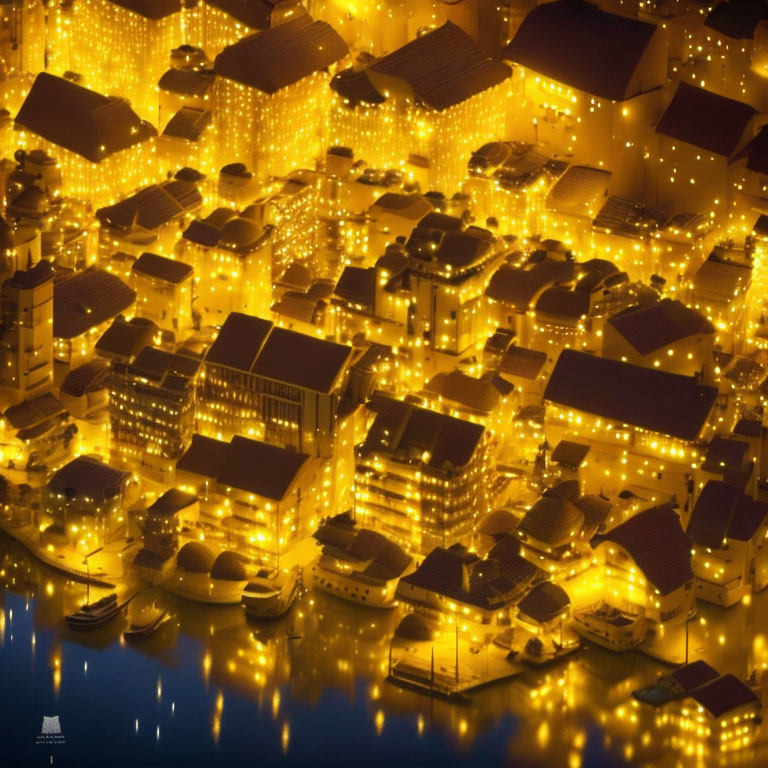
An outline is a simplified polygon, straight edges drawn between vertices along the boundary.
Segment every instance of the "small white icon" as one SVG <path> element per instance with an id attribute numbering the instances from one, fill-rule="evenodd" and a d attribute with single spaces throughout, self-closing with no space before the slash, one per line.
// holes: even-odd
<path id="1" fill-rule="evenodd" d="M 53 716 L 51 717 L 43 716 L 43 723 L 41 733 L 45 735 L 57 735 L 62 733 L 59 716 Z"/>

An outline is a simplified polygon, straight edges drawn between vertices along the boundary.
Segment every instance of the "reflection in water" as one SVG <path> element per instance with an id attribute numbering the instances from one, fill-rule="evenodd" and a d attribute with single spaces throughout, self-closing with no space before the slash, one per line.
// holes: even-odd
<path id="1" fill-rule="evenodd" d="M 287 616 L 267 623 L 250 623 L 239 606 L 201 606 L 162 594 L 172 616 L 151 638 L 121 644 L 123 624 L 119 619 L 94 632 L 76 633 L 62 619 L 84 601 L 83 587 L 41 569 L 13 544 L 0 539 L 0 676 L 12 684 L 26 716 L 59 713 L 68 739 L 61 752 L 87 761 L 105 750 L 132 766 L 147 758 L 222 762 L 255 749 L 266 763 L 301 762 L 342 754 L 357 763 L 359 756 L 346 749 L 347 729 L 354 729 L 357 744 L 376 760 L 394 762 L 407 750 L 414 760 L 514 762 L 532 766 L 657 765 L 716 765 L 697 741 L 662 721 L 657 712 L 633 702 L 631 691 L 652 681 L 670 668 L 636 651 L 618 655 L 601 648 L 590 648 L 552 667 L 529 670 L 507 682 L 477 691 L 469 707 L 424 697 L 386 682 L 390 640 L 404 609 L 378 613 L 320 593 L 306 593 Z M 745 678 L 768 663 L 768 592 L 727 610 L 702 603 L 688 630 L 690 659 L 704 658 L 719 670 Z M 32 727 L 20 719 L 10 734 L 12 749 L 35 760 L 43 756 L 36 745 L 19 741 Z M 742 764 L 767 764 L 765 725 L 760 728 L 757 745 L 738 754 Z M 49 675 L 33 674 L 36 655 L 47 660 Z M 160 596 L 148 589 L 137 598 L 136 610 Z"/>

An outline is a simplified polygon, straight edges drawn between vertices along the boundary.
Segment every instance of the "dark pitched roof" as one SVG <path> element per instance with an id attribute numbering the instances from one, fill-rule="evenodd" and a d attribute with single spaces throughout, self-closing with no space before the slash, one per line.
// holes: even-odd
<path id="1" fill-rule="evenodd" d="M 612 195 L 606 201 L 592 222 L 595 229 L 632 238 L 640 239 L 662 228 L 668 219 L 666 215 L 641 203 Z"/>
<path id="2" fill-rule="evenodd" d="M 387 99 L 373 85 L 364 70 L 357 70 L 351 67 L 336 74 L 331 80 L 330 87 L 339 94 L 349 107 L 354 107 L 360 104 L 381 104 Z"/>
<path id="3" fill-rule="evenodd" d="M 481 425 L 411 405 L 403 401 L 382 397 L 372 404 L 378 413 L 362 447 L 363 454 L 380 452 L 409 455 L 415 452 L 429 454 L 423 463 L 427 466 L 438 469 L 445 468 L 462 468 L 470 461 L 479 445 L 485 429 Z"/>
<path id="4" fill-rule="evenodd" d="M 548 198 L 548 207 L 564 213 L 582 216 L 594 216 L 594 209 L 605 196 L 612 173 L 603 169 L 580 165 L 569 167 L 552 188 Z"/>
<path id="5" fill-rule="evenodd" d="M 194 269 L 189 265 L 180 261 L 145 251 L 132 265 L 132 272 L 136 272 L 174 284 L 179 284 L 192 275 Z"/>
<path id="6" fill-rule="evenodd" d="M 67 494 L 73 491 L 76 496 L 85 496 L 99 503 L 119 495 L 125 482 L 130 477 L 130 473 L 116 469 L 97 460 L 86 456 L 79 456 L 57 471 L 48 483 L 49 490 L 54 493 Z"/>
<path id="7" fill-rule="evenodd" d="M 313 21 L 307 15 L 242 39 L 225 49 L 216 58 L 214 66 L 216 74 L 270 94 L 274 93 L 344 58 L 348 52 L 348 46 L 330 25 L 322 21 Z"/>
<path id="8" fill-rule="evenodd" d="M 198 140 L 202 134 L 212 121 L 212 111 L 189 106 L 182 106 L 174 115 L 163 130 L 163 136 L 183 139 L 194 142 Z"/>
<path id="9" fill-rule="evenodd" d="M 60 385 L 61 393 L 74 397 L 80 397 L 98 388 L 103 389 L 108 386 L 109 368 L 105 361 L 93 360 L 71 370 Z"/>
<path id="10" fill-rule="evenodd" d="M 443 26 L 417 38 L 372 64 L 370 68 L 372 82 L 376 83 L 376 74 L 402 78 L 410 87 L 418 100 L 428 107 L 440 110 L 459 104 L 474 95 L 502 82 L 510 76 L 511 72 L 507 66 L 490 58 L 463 30 L 447 21 Z"/>
<path id="11" fill-rule="evenodd" d="M 511 345 L 502 356 L 499 369 L 501 374 L 509 376 L 515 376 L 533 380 L 538 377 L 546 364 L 547 358 L 545 353 L 515 345 Z"/>
<path id="12" fill-rule="evenodd" d="M 560 616 L 570 608 L 570 600 L 564 589 L 550 581 L 544 581 L 535 586 L 523 598 L 518 605 L 519 612 L 540 623 L 544 623 L 552 621 Z"/>
<path id="13" fill-rule="evenodd" d="M 747 169 L 764 175 L 768 174 L 768 126 L 762 126 L 754 140 L 745 148 L 743 155 L 746 155 L 746 165 Z M 760 218 L 765 220 L 765 215 Z M 755 230 L 759 229 L 756 225 Z M 743 154 L 739 153 L 739 157 Z"/>
<path id="14" fill-rule="evenodd" d="M 178 461 L 176 467 L 177 471 L 185 472 L 211 478 L 217 478 L 227 458 L 229 443 L 194 433 L 190 446 Z"/>
<path id="15" fill-rule="evenodd" d="M 306 11 L 298 0 L 206 0 L 206 4 L 224 11 L 246 27 L 252 30 L 266 30 L 273 26 L 273 13 L 277 13 L 278 17 L 283 17 L 286 11 L 290 11 L 291 15 L 306 14 Z"/>
<path id="16" fill-rule="evenodd" d="M 359 305 L 371 310 L 374 308 L 376 279 L 376 269 L 346 266 L 339 279 L 334 290 L 335 295 L 353 305 Z"/>
<path id="17" fill-rule="evenodd" d="M 642 511 L 606 533 L 594 537 L 592 541 L 593 547 L 601 542 L 612 542 L 624 548 L 629 554 L 650 583 L 663 595 L 669 594 L 693 578 L 693 574 L 690 563 L 691 557 L 691 542 L 682 529 L 679 518 L 670 505 L 665 504 Z"/>
<path id="18" fill-rule="evenodd" d="M 20 290 L 31 289 L 39 286 L 54 278 L 54 268 L 51 262 L 43 259 L 29 269 L 15 271 L 12 277 L 8 278 L 4 283 Z M 13 243 L 9 246 L 13 249 Z"/>
<path id="19" fill-rule="evenodd" d="M 538 298 L 535 305 L 535 312 L 547 315 L 563 320 L 569 319 L 576 320 L 588 314 L 590 309 L 590 294 L 586 291 L 576 291 L 561 287 L 553 287 L 545 290 Z"/>
<path id="20" fill-rule="evenodd" d="M 546 544 L 556 546 L 569 537 L 571 533 L 578 534 L 583 524 L 583 513 L 572 503 L 555 495 L 546 495 L 539 498 L 527 512 L 517 527 L 516 532 L 522 537 L 530 537 Z"/>
<path id="21" fill-rule="evenodd" d="M 690 697 L 706 709 L 717 719 L 729 711 L 747 704 L 753 704 L 759 707 L 759 701 L 755 693 L 743 682 L 731 674 L 726 674 L 710 683 L 695 689 L 690 693 Z"/>
<path id="22" fill-rule="evenodd" d="M 586 457 L 590 450 L 590 445 L 568 440 L 561 440 L 555 447 L 551 456 L 551 461 L 555 463 L 559 463 L 575 467 L 579 467 Z"/>
<path id="23" fill-rule="evenodd" d="M 289 449 L 273 446 L 263 442 L 236 435 L 228 446 L 225 459 L 218 473 L 218 480 L 220 484 L 277 501 L 282 500 L 290 490 L 298 475 L 310 459 L 308 455 Z"/>
<path id="24" fill-rule="evenodd" d="M 764 0 L 730 0 L 717 3 L 707 17 L 704 25 L 732 39 L 750 39 L 754 37 L 755 27 L 762 21 L 768 20 L 768 7 Z"/>
<path id="25" fill-rule="evenodd" d="M 183 6 L 182 0 L 111 0 L 112 3 L 151 20 L 158 20 L 181 11 Z"/>
<path id="26" fill-rule="evenodd" d="M 107 321 L 129 308 L 136 301 L 136 293 L 113 274 L 97 268 L 90 268 L 54 284 L 54 337 L 68 339 L 75 338 L 89 329 Z"/>
<path id="27" fill-rule="evenodd" d="M 670 345 L 678 341 L 697 334 L 715 334 L 715 328 L 709 320 L 698 312 L 675 300 L 665 299 L 649 306 L 636 305 L 610 318 L 608 322 L 624 339 L 641 354 L 645 355 Z"/>
<path id="28" fill-rule="evenodd" d="M 706 422 L 717 395 L 717 389 L 699 384 L 695 378 L 682 376 L 655 369 L 646 368 L 566 349 L 560 354 L 544 393 L 545 399 L 620 423 L 687 440 L 695 439 Z"/>
<path id="29" fill-rule="evenodd" d="M 24 401 L 8 408 L 4 413 L 4 417 L 13 429 L 20 430 L 36 425 L 64 412 L 65 410 L 60 401 L 51 393 L 46 393 L 31 400 Z"/>
<path id="30" fill-rule="evenodd" d="M 166 517 L 174 514 L 198 501 L 198 497 L 194 494 L 183 491 L 177 488 L 172 488 L 167 491 L 157 498 L 148 509 L 148 513 L 158 516 Z"/>
<path id="31" fill-rule="evenodd" d="M 712 439 L 706 453 L 702 466 L 704 470 L 721 474 L 728 470 L 738 470 L 743 467 L 750 445 L 748 441 L 723 435 L 715 435 Z"/>
<path id="32" fill-rule="evenodd" d="M 156 134 L 155 129 L 139 117 L 124 100 L 103 96 L 64 79 L 42 72 L 36 78 L 16 118 L 16 124 L 33 132 L 56 145 L 73 152 L 95 163 L 116 152 L 142 142 Z"/>
<path id="33" fill-rule="evenodd" d="M 670 677 L 686 692 L 699 687 L 719 677 L 719 673 L 702 659 L 697 661 L 687 664 L 677 669 L 670 673 Z"/>
<path id="34" fill-rule="evenodd" d="M 536 6 L 526 15 L 514 38 L 505 50 L 505 57 L 525 67 L 590 94 L 617 101 L 622 101 L 637 94 L 629 92 L 630 83 L 637 67 L 656 29 L 654 25 L 606 12 L 590 4 L 573 0 L 561 0 Z"/>
<path id="35" fill-rule="evenodd" d="M 693 508 L 686 532 L 697 545 L 713 548 L 720 548 L 727 537 L 740 541 L 749 541 L 768 515 L 768 504 L 756 501 L 744 494 L 741 488 L 718 480 L 710 480 L 704 486 Z"/>
<path id="36" fill-rule="evenodd" d="M 492 372 L 486 373 L 480 378 L 476 378 L 457 370 L 446 373 L 437 373 L 425 386 L 425 390 L 477 412 L 487 414 L 494 410 L 498 405 L 503 394 L 498 386 L 499 380 Z"/>
<path id="37" fill-rule="evenodd" d="M 96 211 L 96 217 L 102 225 L 123 229 L 130 229 L 135 226 L 150 230 L 168 223 L 200 207 L 203 201 L 202 195 L 194 183 L 173 179 L 157 185 L 151 185 L 124 199 Z"/>
<path id="38" fill-rule="evenodd" d="M 206 357 L 206 362 L 222 365 L 244 371 L 250 370 L 273 325 L 271 321 L 241 313 L 233 312 L 228 315 L 216 339 L 208 350 Z"/>
<path id="39" fill-rule="evenodd" d="M 212 72 L 204 72 L 184 69 L 172 68 L 164 73 L 158 82 L 158 87 L 163 90 L 185 96 L 204 97 L 214 82 L 214 76 Z"/>
<path id="40" fill-rule="evenodd" d="M 96 352 L 105 357 L 132 358 L 146 346 L 151 343 L 154 336 L 159 330 L 155 323 L 145 318 L 133 318 L 127 322 L 122 316 L 118 316 L 105 331 L 96 343 L 95 348 Z"/>
<path id="41" fill-rule="evenodd" d="M 756 113 L 754 108 L 746 104 L 688 84 L 681 81 L 672 100 L 656 126 L 656 132 L 722 156 L 730 157 L 738 147 L 750 121 Z"/>
<path id="42" fill-rule="evenodd" d="M 749 266 L 730 261 L 719 259 L 712 256 L 702 263 L 693 278 L 694 297 L 709 298 L 729 303 L 739 294 L 746 291 L 751 281 L 751 270 Z"/>
<path id="43" fill-rule="evenodd" d="M 138 354 L 128 370 L 165 386 L 178 389 L 186 386 L 185 380 L 193 379 L 199 369 L 201 362 L 199 358 L 179 354 L 175 354 L 150 346 L 145 346 Z"/>

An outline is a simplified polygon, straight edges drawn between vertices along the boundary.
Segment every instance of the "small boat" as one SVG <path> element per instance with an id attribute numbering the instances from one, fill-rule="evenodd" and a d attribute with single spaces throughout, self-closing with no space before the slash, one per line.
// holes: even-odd
<path id="1" fill-rule="evenodd" d="M 169 618 L 167 609 L 160 601 L 156 601 L 151 604 L 146 606 L 134 616 L 130 622 L 129 626 L 123 633 L 124 638 L 129 639 L 140 639 L 149 637 Z"/>
<path id="2" fill-rule="evenodd" d="M 114 618 L 117 614 L 122 606 L 118 604 L 117 595 L 113 593 L 91 604 L 87 604 L 81 607 L 81 609 L 74 613 L 66 616 L 66 622 L 72 629 L 79 630 L 88 630 L 97 628 L 102 626 Z"/>
<path id="3" fill-rule="evenodd" d="M 243 591 L 241 600 L 248 617 L 260 619 L 275 618 L 285 614 L 293 604 L 300 591 L 302 582 L 302 570 L 300 566 L 296 565 L 287 571 L 278 571 L 271 574 L 265 571 L 260 571 L 256 578 L 249 582 Z"/>
<path id="4" fill-rule="evenodd" d="M 611 650 L 619 651 L 631 648 L 642 642 L 645 637 L 647 628 L 644 608 L 638 608 L 637 613 L 624 610 L 603 603 L 598 606 L 592 606 L 573 613 L 573 629 L 586 639 Z"/>

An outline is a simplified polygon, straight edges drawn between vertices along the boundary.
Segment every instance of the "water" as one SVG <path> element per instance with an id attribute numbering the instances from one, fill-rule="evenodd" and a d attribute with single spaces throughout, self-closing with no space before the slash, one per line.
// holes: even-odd
<path id="1" fill-rule="evenodd" d="M 631 706 L 630 690 L 653 680 L 666 668 L 638 653 L 619 656 L 594 648 L 557 667 L 528 673 L 475 694 L 469 707 L 430 699 L 385 683 L 390 637 L 399 618 L 396 612 L 374 612 L 313 592 L 306 594 L 287 619 L 267 624 L 248 623 L 239 607 L 205 607 L 164 596 L 174 618 L 150 639 L 129 644 L 121 641 L 121 619 L 100 630 L 79 634 L 67 629 L 62 617 L 84 601 L 84 587 L 51 573 L 9 540 L 0 536 L 0 765 L 179 765 L 408 765 L 427 762 L 443 765 L 584 766 L 675 765 L 683 753 L 669 741 L 676 736 L 653 729 L 653 712 Z M 748 611 L 741 606 L 732 613 L 704 609 L 690 648 L 720 648 L 719 661 L 731 671 L 749 662 L 741 646 L 719 641 L 718 616 L 728 616 L 728 625 L 768 617 L 768 600 L 755 600 Z M 44 716 L 59 716 L 62 733 L 55 744 L 40 735 Z M 764 761 L 767 753 L 762 749 L 742 754 L 742 765 Z M 295 630 L 302 638 L 288 639 L 286 629 Z"/>

